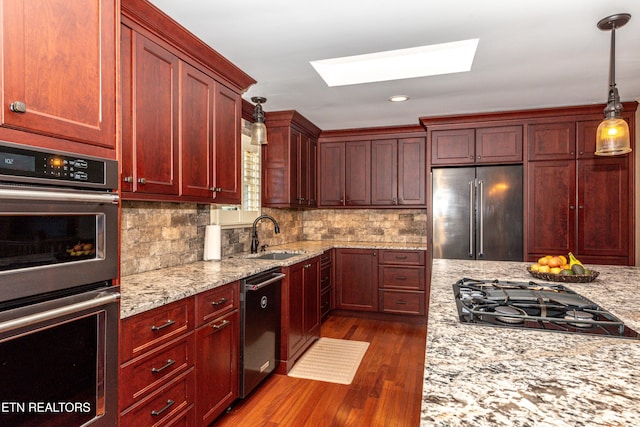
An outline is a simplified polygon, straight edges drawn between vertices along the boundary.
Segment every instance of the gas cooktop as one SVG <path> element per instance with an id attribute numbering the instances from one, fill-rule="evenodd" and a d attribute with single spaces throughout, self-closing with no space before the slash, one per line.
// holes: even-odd
<path id="1" fill-rule="evenodd" d="M 640 334 L 624 325 L 622 321 L 602 307 L 562 285 L 556 284 L 541 284 L 534 282 L 516 282 L 492 280 L 478 280 L 463 278 L 452 285 L 459 316 L 461 322 L 517 328 L 533 329 L 634 339 L 640 339 Z"/>

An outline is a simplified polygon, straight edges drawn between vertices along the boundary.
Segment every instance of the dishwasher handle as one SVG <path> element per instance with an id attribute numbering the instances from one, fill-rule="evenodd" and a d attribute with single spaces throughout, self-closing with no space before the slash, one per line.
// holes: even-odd
<path id="1" fill-rule="evenodd" d="M 250 291 L 256 291 L 275 282 L 282 280 L 286 275 L 283 273 L 274 273 L 269 279 L 262 281 L 258 283 L 250 283 L 252 284 L 246 283 L 245 286 L 245 290 Z"/>

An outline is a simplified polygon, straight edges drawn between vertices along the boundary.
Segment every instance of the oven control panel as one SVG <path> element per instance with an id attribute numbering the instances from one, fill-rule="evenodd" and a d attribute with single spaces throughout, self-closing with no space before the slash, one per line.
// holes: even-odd
<path id="1" fill-rule="evenodd" d="M 53 184 L 68 183 L 107 185 L 107 171 L 110 163 L 116 163 L 111 160 L 79 156 L 74 154 L 48 151 L 33 147 L 25 147 L 10 143 L 0 142 L 0 180 L 7 181 L 33 182 Z"/>

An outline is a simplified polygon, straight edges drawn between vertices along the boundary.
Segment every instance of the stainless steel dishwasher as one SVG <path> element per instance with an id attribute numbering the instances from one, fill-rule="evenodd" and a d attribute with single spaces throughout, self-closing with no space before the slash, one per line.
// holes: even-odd
<path id="1" fill-rule="evenodd" d="M 285 276 L 278 267 L 247 278 L 243 280 L 240 299 L 241 313 L 241 367 L 240 398 L 244 398 L 275 369 L 279 360 L 280 310 L 280 295 L 281 281 Z"/>

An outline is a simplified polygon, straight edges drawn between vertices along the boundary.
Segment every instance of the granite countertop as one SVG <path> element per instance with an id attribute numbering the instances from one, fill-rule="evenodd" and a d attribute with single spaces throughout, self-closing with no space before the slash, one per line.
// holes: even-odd
<path id="1" fill-rule="evenodd" d="M 527 281 L 534 279 L 524 270 L 528 263 L 446 260 L 433 260 L 421 422 L 421 426 L 536 426 L 640 426 L 640 340 L 493 327 L 459 323 L 451 285 L 461 278 Z M 593 283 L 564 285 L 607 309 L 636 331 L 640 331 L 640 293 L 637 289 L 640 278 L 640 267 L 589 266 L 601 274 Z"/>
<path id="2" fill-rule="evenodd" d="M 353 248 L 425 250 L 426 246 L 417 244 L 401 243 L 344 242 L 339 241 L 300 241 L 271 247 L 266 253 L 275 252 L 295 252 L 299 254 L 285 260 L 259 260 L 246 253 L 229 256 L 217 261 L 204 261 L 122 277 L 120 282 L 121 292 L 121 318 L 132 316 L 161 306 L 232 282 L 275 267 L 289 266 L 321 254 L 326 250 L 334 248 Z"/>

